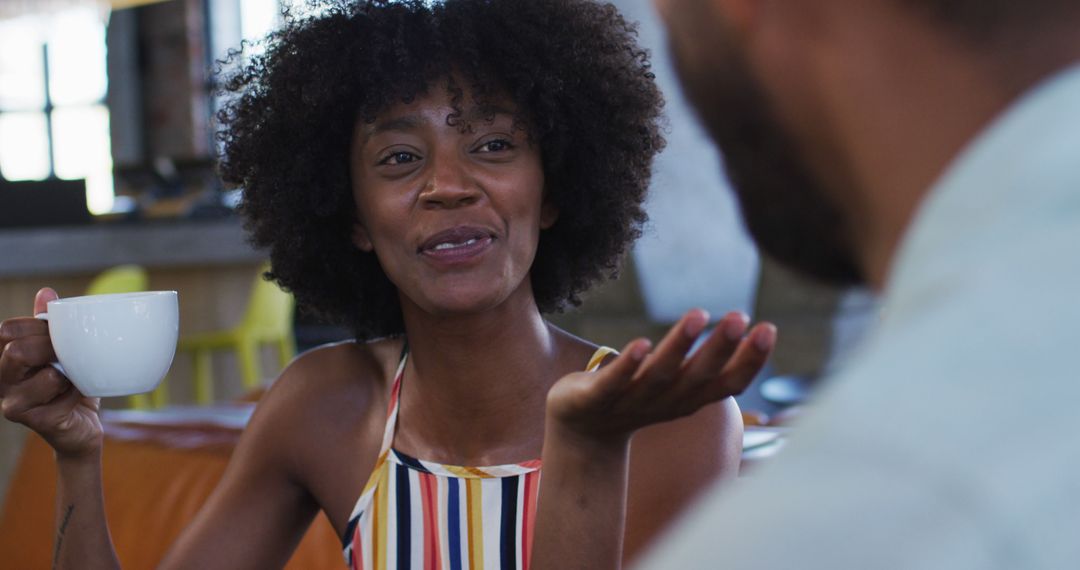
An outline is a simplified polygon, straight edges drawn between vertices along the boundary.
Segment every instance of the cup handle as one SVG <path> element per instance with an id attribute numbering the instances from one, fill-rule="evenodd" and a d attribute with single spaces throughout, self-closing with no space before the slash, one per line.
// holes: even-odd
<path id="1" fill-rule="evenodd" d="M 67 376 L 66 372 L 62 366 L 59 362 L 50 362 L 49 364 L 55 369 L 59 372 L 66 377 Z M 49 320 L 48 313 L 40 313 L 33 316 L 36 318 L 48 322 Z"/>

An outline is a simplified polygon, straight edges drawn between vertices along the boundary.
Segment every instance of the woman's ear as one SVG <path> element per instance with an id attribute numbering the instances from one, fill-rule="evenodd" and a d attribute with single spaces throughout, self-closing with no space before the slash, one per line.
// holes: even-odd
<path id="1" fill-rule="evenodd" d="M 540 229 L 548 229 L 554 225 L 558 218 L 559 214 L 558 208 L 548 200 L 545 200 L 542 206 L 540 217 Z"/>
<path id="2" fill-rule="evenodd" d="M 355 222 L 353 226 L 352 237 L 352 241 L 357 248 L 363 251 L 368 252 L 373 251 L 373 245 L 368 232 L 361 222 Z"/>

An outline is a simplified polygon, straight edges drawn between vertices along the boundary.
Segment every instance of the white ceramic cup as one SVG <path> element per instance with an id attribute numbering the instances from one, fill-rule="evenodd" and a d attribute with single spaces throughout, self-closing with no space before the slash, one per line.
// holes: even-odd
<path id="1" fill-rule="evenodd" d="M 148 292 L 96 295 L 58 299 L 47 303 L 47 312 L 36 316 L 48 321 L 51 342 L 60 364 L 57 369 L 66 375 L 83 395 L 93 397 L 124 396 L 152 391 L 160 384 L 170 367 L 177 347 L 178 331 L 178 301 L 176 291 Z"/>

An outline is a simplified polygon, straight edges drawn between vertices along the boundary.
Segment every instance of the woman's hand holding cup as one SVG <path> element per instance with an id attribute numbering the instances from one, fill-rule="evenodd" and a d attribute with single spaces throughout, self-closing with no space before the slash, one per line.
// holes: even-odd
<path id="1" fill-rule="evenodd" d="M 33 317 L 12 318 L 0 324 L 0 407 L 6 419 L 25 425 L 42 436 L 54 449 L 60 459 L 82 457 L 100 452 L 103 436 L 102 426 L 98 413 L 101 399 L 85 397 L 67 378 L 51 365 L 56 359 L 47 322 Z M 37 293 L 34 303 L 34 315 L 46 312 L 48 302 L 59 298 L 54 290 L 46 288 Z"/>
<path id="2" fill-rule="evenodd" d="M 35 298 L 34 318 L 8 319 L 0 327 L 0 395 L 4 417 L 28 426 L 39 433 L 54 447 L 61 458 L 70 455 L 77 456 L 100 448 L 102 433 L 98 413 L 100 397 L 129 395 L 147 392 L 156 388 L 168 371 L 176 350 L 178 330 L 178 304 L 176 291 L 161 291 L 97 295 L 60 299 L 52 289 L 42 289 Z"/>

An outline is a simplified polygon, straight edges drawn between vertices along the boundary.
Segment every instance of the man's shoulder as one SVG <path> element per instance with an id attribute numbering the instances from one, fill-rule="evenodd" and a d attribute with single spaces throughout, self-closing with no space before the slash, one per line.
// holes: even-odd
<path id="1" fill-rule="evenodd" d="M 644 568 L 699 567 L 726 555 L 731 567 L 908 567 L 1055 567 L 1080 554 L 1072 539 L 1046 530 L 1076 527 L 1080 514 L 1060 506 L 1080 502 L 1080 488 L 1073 475 L 1080 466 L 1071 434 L 1080 432 L 1080 417 L 1063 407 L 1080 398 L 1072 353 L 1063 339 L 1046 340 L 1035 330 L 1020 328 L 1005 306 L 976 320 L 985 308 L 974 293 L 969 303 L 944 305 L 898 325 L 883 325 L 836 375 L 824 379 L 808 409 L 792 427 L 783 450 L 731 488 L 716 488 Z M 1058 327 L 1056 334 L 1077 335 Z"/>

